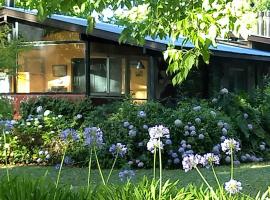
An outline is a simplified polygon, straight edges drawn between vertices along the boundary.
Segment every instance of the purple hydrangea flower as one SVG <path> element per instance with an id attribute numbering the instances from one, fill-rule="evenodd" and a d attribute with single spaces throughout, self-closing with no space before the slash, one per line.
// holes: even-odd
<path id="1" fill-rule="evenodd" d="M 93 147 L 100 147 L 104 144 L 103 141 L 103 133 L 100 128 L 94 127 L 88 127 L 84 129 L 84 137 L 85 141 L 84 142 L 86 146 Z"/>
<path id="2" fill-rule="evenodd" d="M 122 143 L 116 143 L 118 144 L 114 144 L 110 147 L 109 152 L 113 154 L 114 156 L 118 154 L 119 156 L 124 157 L 127 152 L 127 149 L 126 145 L 120 144 Z"/>
<path id="3" fill-rule="evenodd" d="M 76 131 L 77 130 L 71 129 L 66 129 L 62 131 L 60 135 L 60 138 L 64 141 L 69 141 L 67 140 L 72 139 L 74 141 L 75 141 L 79 140 L 79 137 Z"/>

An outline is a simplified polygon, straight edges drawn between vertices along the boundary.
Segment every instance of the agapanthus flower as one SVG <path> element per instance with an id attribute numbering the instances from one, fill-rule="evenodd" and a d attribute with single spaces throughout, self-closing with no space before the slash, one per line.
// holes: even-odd
<path id="1" fill-rule="evenodd" d="M 240 146 L 239 142 L 236 141 L 236 140 L 229 138 L 231 139 L 225 139 L 223 143 L 221 143 L 221 147 L 222 151 L 229 155 L 240 150 Z"/>
<path id="2" fill-rule="evenodd" d="M 150 139 L 147 144 L 147 150 L 151 152 L 152 153 L 154 153 L 154 150 L 160 148 L 158 149 L 163 149 L 164 145 L 161 140 L 157 139 Z"/>
<path id="3" fill-rule="evenodd" d="M 168 138 L 166 139 L 170 138 L 169 131 L 170 130 L 162 125 L 158 125 L 160 126 L 157 126 L 149 128 L 149 134 L 151 139 Z"/>
<path id="4" fill-rule="evenodd" d="M 137 115 L 138 117 L 142 118 L 146 117 L 146 113 L 143 111 L 139 111 Z"/>
<path id="5" fill-rule="evenodd" d="M 43 111 L 43 107 L 42 106 L 38 106 L 36 110 L 37 113 L 41 113 Z"/>
<path id="6" fill-rule="evenodd" d="M 179 127 L 183 125 L 182 121 L 180 119 L 176 119 L 174 122 L 175 126 Z"/>
<path id="7" fill-rule="evenodd" d="M 135 172 L 132 170 L 125 170 L 120 172 L 119 173 L 119 177 L 121 181 L 124 181 L 132 179 L 135 175 Z"/>
<path id="8" fill-rule="evenodd" d="M 219 156 L 216 155 L 212 153 L 208 153 L 204 155 L 203 157 L 204 159 L 200 160 L 203 162 L 201 163 L 204 167 L 208 167 L 214 165 L 219 165 L 220 161 L 220 160 Z"/>
<path id="9" fill-rule="evenodd" d="M 241 191 L 242 189 L 241 182 L 237 181 L 233 179 L 231 179 L 231 180 L 225 183 L 225 190 L 229 193 L 231 194 L 235 194 Z"/>
<path id="10" fill-rule="evenodd" d="M 40 150 L 42 151 L 38 151 L 40 152 L 37 154 L 42 155 L 44 154 L 44 151 Z"/>
<path id="11" fill-rule="evenodd" d="M 103 133 L 101 129 L 96 127 L 88 127 L 84 129 L 84 137 L 85 141 L 84 142 L 86 146 L 93 147 L 101 147 L 103 144 Z"/>
<path id="12" fill-rule="evenodd" d="M 200 164 L 201 156 L 199 155 L 195 155 L 195 157 L 192 153 L 191 155 L 188 155 L 183 158 L 182 162 L 183 168 L 185 171 L 186 172 L 190 171 L 191 170 L 196 167 L 197 167 L 198 164 Z"/>
<path id="13" fill-rule="evenodd" d="M 116 143 L 118 144 L 114 144 L 109 148 L 109 152 L 113 154 L 114 156 L 118 154 L 119 156 L 124 157 L 127 152 L 127 148 L 126 145 L 120 144 L 122 143 Z"/>
<path id="14" fill-rule="evenodd" d="M 76 131 L 76 130 L 69 128 L 71 129 L 66 129 L 61 132 L 60 137 L 63 141 L 68 141 L 66 140 L 73 139 L 71 140 L 75 141 L 79 140 L 79 137 Z"/>
<path id="15" fill-rule="evenodd" d="M 223 94 L 228 94 L 228 89 L 224 88 L 220 90 L 220 93 Z"/>

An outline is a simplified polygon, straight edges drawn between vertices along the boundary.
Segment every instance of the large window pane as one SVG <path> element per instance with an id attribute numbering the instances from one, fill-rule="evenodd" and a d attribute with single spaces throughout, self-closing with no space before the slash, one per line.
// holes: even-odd
<path id="1" fill-rule="evenodd" d="M 122 59 L 118 58 L 111 58 L 109 63 L 110 69 L 109 81 L 110 83 L 110 93 L 112 93 L 121 94 L 123 90 L 122 89 L 122 75 L 121 77 L 122 71 Z"/>
<path id="2" fill-rule="evenodd" d="M 26 41 L 80 41 L 79 33 L 77 32 L 66 31 L 58 29 L 52 28 L 47 27 L 45 28 L 34 27 L 26 24 L 18 23 L 18 30 L 19 36 L 23 38 L 25 42 Z"/>
<path id="3" fill-rule="evenodd" d="M 84 44 L 76 43 L 70 43 L 68 44 L 51 44 L 35 46 L 31 50 L 24 52 L 20 54 L 18 60 L 19 68 L 17 78 L 17 93 L 54 92 L 69 92 L 82 93 L 85 91 L 84 68 Z M 76 59 L 81 61 L 77 63 Z"/>
<path id="4" fill-rule="evenodd" d="M 12 93 L 13 91 L 13 81 L 12 76 L 7 74 L 6 72 L 1 72 L 0 70 L 0 94 L 5 93 Z"/>
<path id="5" fill-rule="evenodd" d="M 130 62 L 130 91 L 133 98 L 138 99 L 147 99 L 147 86 L 148 68 L 148 62 L 143 60 L 135 60 Z M 141 62 L 140 65 L 140 67 L 138 66 L 139 62 Z"/>
<path id="6" fill-rule="evenodd" d="M 90 63 L 91 63 L 90 68 L 90 91 L 93 93 L 106 93 L 107 91 L 107 59 L 105 58 L 91 58 Z"/>

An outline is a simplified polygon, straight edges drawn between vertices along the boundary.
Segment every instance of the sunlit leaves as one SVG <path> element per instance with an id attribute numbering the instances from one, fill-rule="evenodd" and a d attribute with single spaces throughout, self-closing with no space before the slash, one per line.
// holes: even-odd
<path id="1" fill-rule="evenodd" d="M 171 0 L 160 0 L 156 1 L 150 0 L 136 0 L 132 1 L 128 0 L 55 0 L 51 1 L 43 0 L 19 0 L 22 3 L 28 4 L 30 8 L 34 8 L 38 9 L 41 19 L 55 12 L 67 14 L 74 13 L 74 7 L 76 15 L 82 16 L 88 19 L 89 26 L 87 30 L 89 34 L 93 30 L 95 23 L 93 18 L 88 16 L 95 11 L 100 13 L 107 8 L 117 11 L 113 21 L 118 24 L 125 27 L 120 38 L 120 42 L 124 42 L 135 43 L 141 45 L 145 44 L 145 39 L 148 35 L 153 39 L 168 39 L 168 45 L 176 46 L 173 44 L 180 38 L 186 38 L 182 45 L 188 42 L 194 46 L 194 49 L 186 50 L 178 50 L 172 51 L 171 46 L 167 51 L 171 53 L 165 53 L 170 60 L 168 69 L 167 71 L 175 76 L 173 82 L 177 84 L 181 83 L 187 76 L 190 69 L 197 64 L 201 57 L 205 63 L 209 63 L 210 56 L 209 47 L 216 46 L 216 37 L 224 37 L 229 30 L 235 30 L 235 25 L 237 21 L 237 11 L 232 2 L 237 0 L 183 0 L 179 1 Z M 80 15 L 77 13 L 85 13 Z M 121 7 L 121 12 L 118 11 Z"/>

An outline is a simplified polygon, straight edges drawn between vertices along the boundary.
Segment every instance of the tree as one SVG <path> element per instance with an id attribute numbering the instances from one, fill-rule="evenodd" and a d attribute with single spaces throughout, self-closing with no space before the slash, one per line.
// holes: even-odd
<path id="1" fill-rule="evenodd" d="M 21 39 L 12 39 L 11 36 L 10 31 L 11 33 L 11 28 L 7 25 L 3 25 L 1 26 L 0 27 L 0 71 L 3 71 L 7 73 L 14 74 L 16 71 L 17 66 L 18 68 L 17 61 L 17 55 L 22 51 L 24 51 L 31 47 L 28 47 L 24 46 Z"/>
<path id="2" fill-rule="evenodd" d="M 115 12 L 114 23 L 118 24 L 125 27 L 120 38 L 120 42 L 131 41 L 140 45 L 144 44 L 146 36 L 163 39 L 170 38 L 168 44 L 168 49 L 164 52 L 164 56 L 169 64 L 167 72 L 174 75 L 173 82 L 175 84 L 181 83 L 187 77 L 188 73 L 192 67 L 197 65 L 201 57 L 205 63 L 209 63 L 210 55 L 209 46 L 216 46 L 216 41 L 217 37 L 225 37 L 229 30 L 237 30 L 239 27 L 238 18 L 241 13 L 240 11 L 242 7 L 238 5 L 240 0 L 146 0 L 51 0 L 20 0 L 18 3 L 20 6 L 38 10 L 38 14 L 41 19 L 45 19 L 48 16 L 54 13 L 59 13 L 72 14 L 77 9 L 83 16 L 88 15 L 89 27 L 90 32 L 93 28 L 95 23 L 91 13 L 96 12 L 101 12 L 108 7 Z M 183 45 L 190 41 L 195 46 L 191 49 L 175 48 L 174 42 L 181 37 L 184 37 Z"/>

